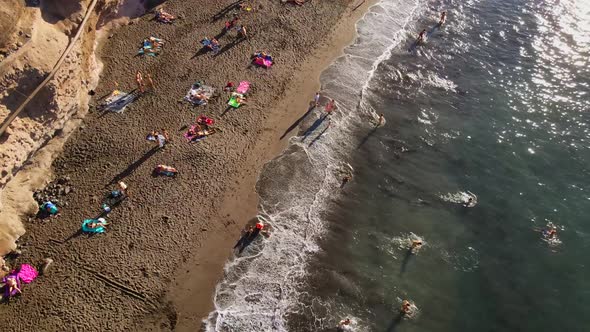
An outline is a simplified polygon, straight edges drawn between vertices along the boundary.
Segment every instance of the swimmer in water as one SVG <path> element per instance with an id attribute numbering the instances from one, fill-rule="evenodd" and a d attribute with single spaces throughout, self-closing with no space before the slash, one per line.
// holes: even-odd
<path id="1" fill-rule="evenodd" d="M 553 239 L 557 238 L 557 228 L 553 225 L 551 225 L 551 228 L 542 230 L 542 235 L 547 239 Z"/>
<path id="2" fill-rule="evenodd" d="M 403 300 L 402 303 L 400 310 L 402 314 L 402 315 L 407 316 L 411 314 L 412 310 L 412 304 L 407 300 Z"/>
<path id="3" fill-rule="evenodd" d="M 443 11 L 440 18 L 439 25 L 443 26 L 442 25 L 446 22 L 446 11 Z"/>
<path id="4" fill-rule="evenodd" d="M 422 247 L 423 243 L 421 240 L 412 240 L 410 251 L 413 253 L 415 253 Z"/>
<path id="5" fill-rule="evenodd" d="M 423 29 L 419 34 L 419 35 L 416 41 L 416 44 L 424 42 L 427 31 L 426 33 L 426 29 Z"/>
<path id="6" fill-rule="evenodd" d="M 477 203 L 477 196 L 474 194 L 470 192 L 466 192 L 468 193 L 468 197 L 466 194 L 466 197 L 464 195 L 464 198 L 466 198 L 468 199 L 464 199 L 463 204 L 464 207 L 468 207 L 469 208 L 474 207 Z"/>
<path id="7" fill-rule="evenodd" d="M 336 329 L 339 332 L 341 332 L 348 331 L 351 325 L 351 320 L 348 318 L 347 318 L 340 321 Z"/>

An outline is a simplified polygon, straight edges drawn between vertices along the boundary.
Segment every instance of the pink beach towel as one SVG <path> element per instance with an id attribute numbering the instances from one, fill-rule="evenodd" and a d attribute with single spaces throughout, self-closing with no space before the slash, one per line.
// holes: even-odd
<path id="1" fill-rule="evenodd" d="M 271 60 L 260 58 L 262 57 L 258 57 L 255 59 L 255 63 L 260 66 L 262 66 L 266 68 L 270 68 L 272 66 L 272 62 Z"/>
<path id="2" fill-rule="evenodd" d="M 28 264 L 22 264 L 20 270 L 17 275 L 20 280 L 26 284 L 30 283 L 37 278 L 38 274 L 37 270 L 32 266 Z"/>
<path id="3" fill-rule="evenodd" d="M 246 81 L 241 81 L 236 91 L 241 94 L 246 94 L 249 89 L 250 85 L 250 82 Z"/>

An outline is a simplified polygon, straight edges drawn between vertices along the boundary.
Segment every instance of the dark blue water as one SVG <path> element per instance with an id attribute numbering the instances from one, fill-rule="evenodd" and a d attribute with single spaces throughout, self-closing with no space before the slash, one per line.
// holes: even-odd
<path id="1" fill-rule="evenodd" d="M 589 145 L 590 73 L 590 0 L 507 0 L 435 1 L 383 0 L 358 24 L 359 38 L 322 76 L 323 94 L 337 101 L 338 113 L 320 122 L 321 108 L 305 119 L 300 136 L 293 138 L 287 151 L 266 166 L 257 185 L 261 198 L 260 217 L 275 228 L 272 236 L 229 265 L 227 279 L 219 285 L 215 304 L 223 319 L 215 319 L 217 331 L 331 331 L 340 319 L 351 317 L 354 331 L 590 331 L 590 277 L 588 251 L 590 247 L 590 149 Z M 398 315 L 403 298 L 415 303 L 413 318 Z M 431 32 L 425 43 L 408 52 L 418 32 L 424 28 Z M 558 231 L 557 239 L 544 240 L 539 230 L 554 225 Z M 417 254 L 408 254 L 410 240 L 419 238 L 425 243 Z M 477 205 L 468 209 L 461 204 L 468 191 L 477 196 Z M 446 25 L 437 28 L 438 15 L 444 9 L 449 13 Z M 378 114 L 383 113 L 387 124 L 376 129 L 374 123 Z M 340 189 L 342 177 L 352 172 L 353 180 Z"/>
<path id="2" fill-rule="evenodd" d="M 355 177 L 330 215 L 333 231 L 324 245 L 325 253 L 315 263 L 321 277 L 309 282 L 319 297 L 343 317 L 353 317 L 360 331 L 590 331 L 590 273 L 588 266 L 590 195 L 588 129 L 590 66 L 590 1 L 490 1 L 439 2 L 422 16 L 418 27 L 433 27 L 436 8 L 449 10 L 447 25 L 435 30 L 425 44 L 408 53 L 404 43 L 378 68 L 365 97 L 376 112 L 384 113 L 387 123 L 383 128 L 365 133 L 368 137 L 354 155 Z M 399 319 L 397 312 L 402 299 L 412 300 L 418 309 L 413 319 Z M 550 222 L 557 225 L 559 241 L 544 242 L 537 230 Z M 467 209 L 459 203 L 460 193 L 470 191 L 478 196 L 478 205 Z M 407 255 L 410 238 L 422 238 L 426 245 L 415 255 Z"/>

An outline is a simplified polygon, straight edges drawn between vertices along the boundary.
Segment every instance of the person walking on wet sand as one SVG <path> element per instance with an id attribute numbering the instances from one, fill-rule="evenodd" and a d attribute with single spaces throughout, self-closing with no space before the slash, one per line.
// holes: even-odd
<path id="1" fill-rule="evenodd" d="M 139 93 L 144 93 L 144 86 L 143 79 L 142 75 L 140 71 L 138 71 L 137 70 L 135 79 L 137 84 L 138 90 L 141 92 Z"/>
<path id="2" fill-rule="evenodd" d="M 320 96 L 320 92 L 316 92 L 314 99 L 314 102 L 316 107 L 319 106 Z"/>

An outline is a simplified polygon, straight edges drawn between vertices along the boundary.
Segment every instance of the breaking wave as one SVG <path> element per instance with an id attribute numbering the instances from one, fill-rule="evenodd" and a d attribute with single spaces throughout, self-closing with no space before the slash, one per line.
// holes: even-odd
<path id="1" fill-rule="evenodd" d="M 368 104 L 364 95 L 379 64 L 391 56 L 391 51 L 405 39 L 411 22 L 419 15 L 421 4 L 413 0 L 383 0 L 370 8 L 369 12 L 357 23 L 357 40 L 345 49 L 344 54 L 321 74 L 322 96 L 336 100 L 337 111 L 326 117 L 321 106 L 315 109 L 302 121 L 298 135 L 292 137 L 286 150 L 279 156 L 265 165 L 257 182 L 257 189 L 260 199 L 258 218 L 271 226 L 272 233 L 269 238 L 257 241 L 247 248 L 242 255 L 234 257 L 226 264 L 224 279 L 217 285 L 214 300 L 215 309 L 205 321 L 206 331 L 289 331 L 287 317 L 302 311 L 297 302 L 304 287 L 309 257 L 320 250 L 318 242 L 328 229 L 323 216 L 332 198 L 341 186 L 343 175 L 350 172 L 351 168 L 346 162 L 350 153 L 362 141 L 357 132 L 366 132 L 370 127 L 374 127 L 377 116 Z M 319 317 L 309 317 L 321 323 Z"/>

